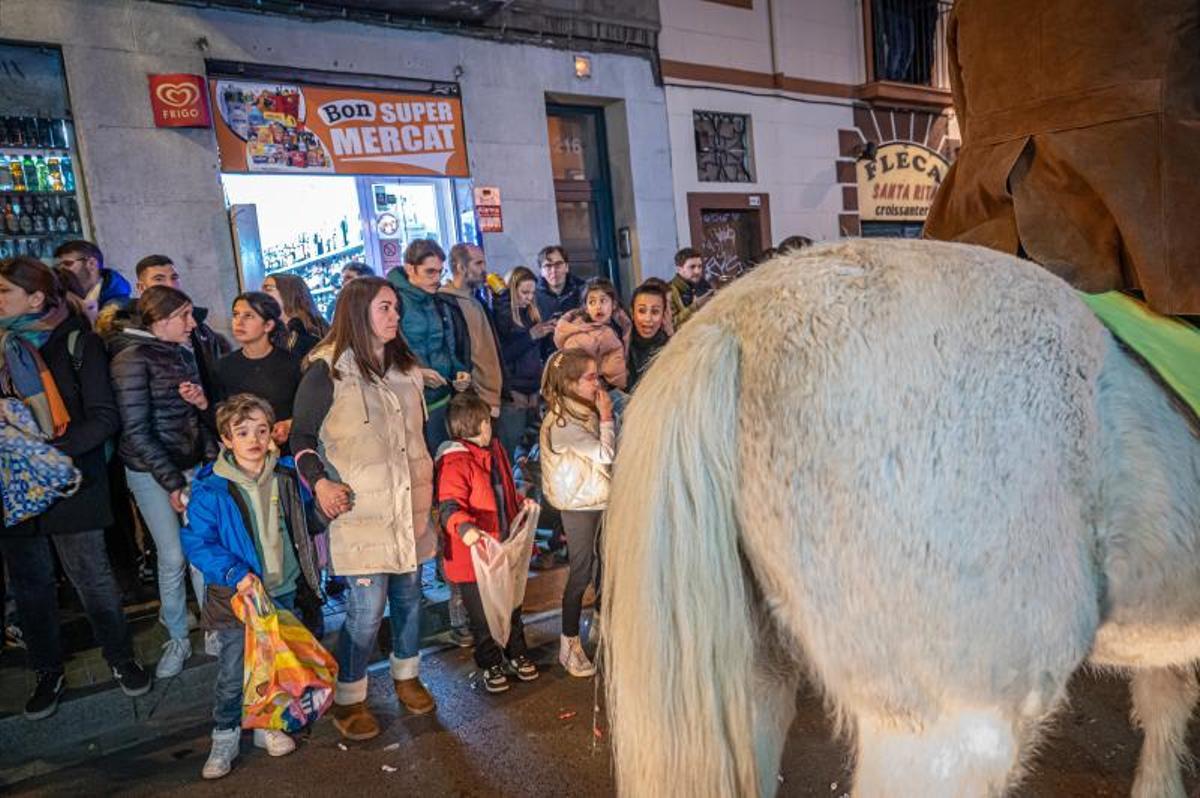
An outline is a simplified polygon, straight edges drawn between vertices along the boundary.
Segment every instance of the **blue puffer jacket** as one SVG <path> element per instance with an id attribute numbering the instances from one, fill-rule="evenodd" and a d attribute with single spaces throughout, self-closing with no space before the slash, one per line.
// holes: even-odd
<path id="1" fill-rule="evenodd" d="M 450 383 L 454 381 L 458 372 L 471 372 L 469 341 L 466 324 L 454 302 L 436 294 L 431 294 L 412 285 L 403 269 L 397 268 L 389 272 L 388 279 L 399 291 L 402 307 L 401 330 L 410 347 L 424 366 L 435 371 Z M 450 396 L 451 388 L 447 386 L 425 389 L 426 404 L 431 408 L 442 403 Z"/>
<path id="2" fill-rule="evenodd" d="M 210 463 L 204 467 L 193 482 L 187 510 L 188 524 L 181 529 L 182 545 L 188 561 L 202 572 L 206 583 L 235 588 L 240 580 L 250 572 L 262 578 L 262 570 L 251 531 L 250 511 L 239 491 L 228 479 L 214 473 Z M 316 514 L 311 496 L 300 482 L 291 458 L 280 459 L 274 468 L 279 484 L 280 506 L 304 580 L 315 594 L 320 595 L 317 556 L 312 537 L 324 530 Z"/>

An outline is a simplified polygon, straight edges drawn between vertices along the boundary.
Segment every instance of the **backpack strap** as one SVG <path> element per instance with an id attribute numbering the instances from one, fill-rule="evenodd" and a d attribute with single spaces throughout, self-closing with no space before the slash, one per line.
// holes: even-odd
<path id="1" fill-rule="evenodd" d="M 76 329 L 69 331 L 67 339 L 67 346 L 73 369 L 78 374 L 81 370 L 83 362 L 83 356 L 81 344 L 81 337 L 80 330 Z"/>

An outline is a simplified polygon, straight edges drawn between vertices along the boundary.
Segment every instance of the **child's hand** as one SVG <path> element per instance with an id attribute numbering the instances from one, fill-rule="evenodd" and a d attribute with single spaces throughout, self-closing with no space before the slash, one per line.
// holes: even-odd
<path id="1" fill-rule="evenodd" d="M 259 581 L 258 577 L 252 573 L 247 573 L 237 584 L 236 588 L 238 593 L 241 594 L 252 592 Z"/>
<path id="2" fill-rule="evenodd" d="M 613 421 L 613 406 L 611 398 L 606 390 L 598 388 L 595 397 L 595 403 L 602 422 Z"/>
<path id="3" fill-rule="evenodd" d="M 275 423 L 271 432 L 271 438 L 277 445 L 282 446 L 287 443 L 292 425 L 292 419 L 285 419 Z"/>

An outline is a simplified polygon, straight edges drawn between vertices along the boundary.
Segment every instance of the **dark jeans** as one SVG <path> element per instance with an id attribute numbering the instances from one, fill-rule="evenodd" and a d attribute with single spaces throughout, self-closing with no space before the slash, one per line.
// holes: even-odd
<path id="1" fill-rule="evenodd" d="M 461 593 L 475 640 L 474 657 L 476 664 L 481 668 L 488 668 L 502 664 L 505 658 L 511 659 L 526 654 L 528 650 L 524 634 L 521 607 L 516 608 L 512 614 L 509 640 L 503 650 L 491 636 L 477 583 L 459 583 Z"/>
<path id="2" fill-rule="evenodd" d="M 216 729 L 223 730 L 241 728 L 243 700 L 245 626 L 218 629 L 216 633 L 219 643 L 218 668 L 217 679 L 214 688 L 214 704 L 213 717 Z M 296 593 L 292 592 L 278 597 L 272 597 L 272 602 L 278 607 L 294 613 Z"/>
<path id="3" fill-rule="evenodd" d="M 447 423 L 449 403 L 445 403 L 438 407 L 428 410 L 428 417 L 424 426 L 424 436 L 431 457 L 436 457 L 438 449 L 442 443 L 450 439 Z"/>
<path id="4" fill-rule="evenodd" d="M 54 562 L 50 546 L 54 545 L 66 574 L 78 593 L 104 657 L 111 666 L 121 665 L 134 659 L 130 634 L 122 608 L 120 591 L 110 566 L 102 529 L 85 532 L 47 536 L 0 538 L 0 546 L 9 569 L 10 588 L 15 598 L 27 647 L 29 667 L 39 672 L 63 672 L 63 656 Z"/>
<path id="5" fill-rule="evenodd" d="M 561 513 L 566 537 L 569 560 L 569 571 L 562 602 L 562 635 L 570 637 L 578 636 L 583 598 L 589 583 L 595 585 L 598 608 L 600 577 L 599 539 L 602 511 L 572 511 L 566 510 Z"/>

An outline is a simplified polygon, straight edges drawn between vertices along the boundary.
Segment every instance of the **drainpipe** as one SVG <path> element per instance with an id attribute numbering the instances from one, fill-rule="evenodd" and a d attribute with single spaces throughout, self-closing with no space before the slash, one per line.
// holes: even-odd
<path id="1" fill-rule="evenodd" d="M 775 5 L 775 0 L 766 0 L 766 9 L 768 17 L 768 25 L 769 43 L 771 63 L 771 73 L 777 89 L 782 89 L 781 74 L 781 70 L 779 62 L 776 32 Z"/>

